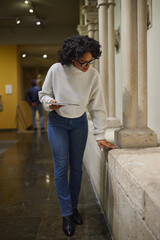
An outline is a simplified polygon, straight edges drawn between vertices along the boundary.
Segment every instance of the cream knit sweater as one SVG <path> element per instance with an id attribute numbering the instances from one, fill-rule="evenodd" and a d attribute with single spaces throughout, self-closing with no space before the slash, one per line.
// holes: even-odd
<path id="1" fill-rule="evenodd" d="M 76 118 L 81 116 L 86 110 L 87 107 L 89 112 L 90 113 L 94 128 L 93 133 L 96 137 L 97 140 L 104 139 L 104 132 L 105 134 L 107 120 L 106 119 L 106 114 L 104 102 L 100 85 L 100 79 L 99 74 L 94 68 L 90 67 L 87 72 L 83 72 L 72 65 L 67 66 L 60 63 L 56 63 L 51 66 L 46 76 L 44 83 L 42 87 L 42 91 L 39 91 L 39 96 L 40 102 L 42 102 L 44 107 L 46 111 L 52 111 L 47 103 L 51 100 L 56 100 L 57 102 L 61 102 L 78 104 L 81 106 L 67 105 L 55 111 L 61 116 L 68 118 Z"/>

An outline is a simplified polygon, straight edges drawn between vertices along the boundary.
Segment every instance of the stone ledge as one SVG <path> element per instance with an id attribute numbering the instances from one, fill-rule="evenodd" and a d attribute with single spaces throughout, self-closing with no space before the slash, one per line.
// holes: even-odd
<path id="1" fill-rule="evenodd" d="M 134 207 L 135 211 L 137 211 L 144 220 L 153 234 L 156 238 L 154 239 L 160 239 L 160 200 L 159 202 L 160 196 L 160 147 L 155 148 L 151 148 L 135 150 L 123 149 L 125 150 L 119 149 L 113 150 L 109 152 L 108 161 L 109 159 L 109 171 L 119 184 L 131 202 Z"/>
<path id="2" fill-rule="evenodd" d="M 160 147 L 156 147 L 140 149 L 117 149 L 109 151 L 106 149 L 102 152 L 98 148 L 95 138 L 92 133 L 92 124 L 89 120 L 89 136 L 85 153 L 84 161 L 99 201 L 107 219 L 108 219 L 110 227 L 114 236 L 115 240 L 160 240 L 160 173 Z M 108 129 L 106 133 L 106 138 L 113 143 L 115 129 Z M 136 230 L 136 232 L 132 231 L 132 224 Z M 134 233 L 135 235 L 138 238 L 134 238 Z"/>
<path id="3" fill-rule="evenodd" d="M 157 239 L 160 239 L 160 182 L 151 182 L 147 187 L 145 193 L 145 220 L 148 226 L 150 227 L 157 237 Z"/>
<path id="4" fill-rule="evenodd" d="M 156 240 L 155 236 L 153 234 L 150 229 L 147 225 L 145 221 L 141 217 L 135 209 L 129 198 L 128 198 L 123 190 L 119 184 L 111 174 L 109 174 L 110 184 L 109 183 L 110 189 L 109 194 L 108 199 L 109 197 L 108 204 L 108 219 L 110 224 L 112 224 L 111 227 L 114 236 L 116 240 L 128 239 L 131 240 Z M 119 233 L 123 232 L 124 234 L 124 238 L 122 238 L 116 237 L 117 233 L 116 231 L 117 226 Z M 115 222 L 115 216 L 115 212 L 121 224 L 117 223 L 118 226 L 113 225 L 112 223 Z"/>

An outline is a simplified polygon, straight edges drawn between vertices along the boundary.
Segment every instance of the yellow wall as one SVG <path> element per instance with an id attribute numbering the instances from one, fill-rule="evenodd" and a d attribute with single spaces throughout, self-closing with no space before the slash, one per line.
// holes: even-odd
<path id="1" fill-rule="evenodd" d="M 16 129 L 17 127 L 16 112 L 16 108 L 18 101 L 18 53 L 17 46 L 15 45 L 0 45 L 0 93 L 3 105 L 3 111 L 0 111 L 0 129 Z M 12 85 L 12 94 L 5 94 L 5 85 L 7 84 Z"/>

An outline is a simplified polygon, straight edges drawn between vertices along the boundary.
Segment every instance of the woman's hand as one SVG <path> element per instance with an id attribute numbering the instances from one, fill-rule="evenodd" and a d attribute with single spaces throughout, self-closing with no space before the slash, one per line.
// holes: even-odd
<path id="1" fill-rule="evenodd" d="M 97 143 L 101 150 L 102 152 L 103 150 L 103 146 L 108 147 L 106 148 L 114 149 L 118 147 L 105 139 L 102 140 L 97 140 Z"/>
<path id="2" fill-rule="evenodd" d="M 62 105 L 55 105 L 49 104 L 50 109 L 52 110 L 56 110 L 64 106 Z M 50 103 L 56 103 L 56 100 L 51 100 Z"/>

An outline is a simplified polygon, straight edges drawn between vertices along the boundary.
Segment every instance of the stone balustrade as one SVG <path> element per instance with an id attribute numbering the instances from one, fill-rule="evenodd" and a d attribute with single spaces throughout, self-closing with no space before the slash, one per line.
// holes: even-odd
<path id="1" fill-rule="evenodd" d="M 109 151 L 105 150 L 101 152 L 98 147 L 94 137 L 91 132 L 92 125 L 90 122 L 90 127 L 89 136 L 84 158 L 84 162 L 93 184 L 96 193 L 106 217 L 115 240 L 160 240 L 160 175 L 160 147 L 156 147 L 141 149 L 117 149 Z M 106 133 L 106 137 L 111 141 L 113 140 L 113 130 L 112 133 L 112 137 L 108 137 L 108 133 Z"/>

